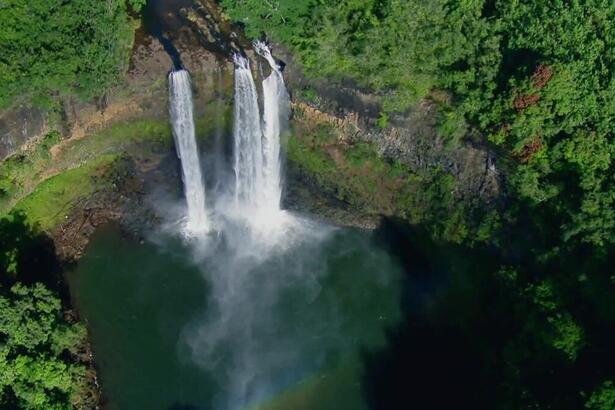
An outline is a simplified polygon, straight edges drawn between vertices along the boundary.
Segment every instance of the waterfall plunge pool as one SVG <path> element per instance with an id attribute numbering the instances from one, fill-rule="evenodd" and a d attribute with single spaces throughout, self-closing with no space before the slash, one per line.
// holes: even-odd
<path id="1" fill-rule="evenodd" d="M 386 349 L 386 332 L 401 320 L 402 277 L 400 264 L 382 245 L 374 232 L 319 226 L 282 250 L 266 252 L 254 244 L 233 242 L 232 238 L 207 245 L 215 251 L 203 252 L 198 246 L 170 236 L 152 234 L 153 241 L 136 241 L 125 237 L 117 227 L 106 227 L 95 234 L 84 256 L 68 275 L 74 300 L 88 326 L 107 410 L 155 409 L 168 410 L 228 409 L 357 410 L 368 407 L 364 383 L 364 357 L 366 352 Z"/>

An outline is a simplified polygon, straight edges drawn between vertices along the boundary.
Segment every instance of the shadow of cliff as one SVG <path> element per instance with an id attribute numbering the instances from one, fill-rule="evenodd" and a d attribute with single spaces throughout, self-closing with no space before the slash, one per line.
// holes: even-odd
<path id="1" fill-rule="evenodd" d="M 405 275 L 401 302 L 404 319 L 400 325 L 387 331 L 387 348 L 377 351 L 362 351 L 362 359 L 364 364 L 363 393 L 369 408 L 374 410 L 417 409 L 422 410 L 477 409 L 490 408 L 491 397 L 488 388 L 492 386 L 489 381 L 493 366 L 484 362 L 491 360 L 490 353 L 481 350 L 483 344 L 474 340 L 483 336 L 472 331 L 480 328 L 475 322 L 477 315 L 476 306 L 464 306 L 464 301 L 473 299 L 475 294 L 482 294 L 488 284 L 482 285 L 479 279 L 470 283 L 464 283 L 449 262 L 460 264 L 459 271 L 473 271 L 473 266 L 489 265 L 489 255 L 476 255 L 468 253 L 454 246 L 436 244 L 426 239 L 428 235 L 417 228 L 406 225 L 400 221 L 385 219 L 376 234 L 378 242 L 383 243 L 387 250 L 401 262 Z M 503 332 L 496 325 L 482 330 L 493 333 L 489 341 L 497 345 L 507 331 Z M 502 316 L 501 322 L 504 329 L 510 320 Z M 493 324 L 487 312 L 485 323 Z"/>
<path id="2" fill-rule="evenodd" d="M 56 256 L 56 250 L 53 240 L 28 222 L 24 213 L 14 212 L 7 216 L 0 218 L 0 285 L 9 288 L 18 281 L 29 285 L 35 283 L 40 282 L 66 296 L 66 292 L 62 285 L 61 266 Z"/>
<path id="3" fill-rule="evenodd" d="M 477 364 L 481 358 L 479 353 L 475 351 L 471 342 L 461 331 L 452 327 L 442 327 L 415 318 L 407 320 L 402 327 L 389 332 L 388 336 L 390 348 L 385 351 L 377 353 L 364 353 L 364 362 L 367 370 L 365 396 L 370 409 L 419 409 L 423 410 L 476 409 L 488 408 L 480 393 L 483 386 L 480 382 L 480 368 Z"/>

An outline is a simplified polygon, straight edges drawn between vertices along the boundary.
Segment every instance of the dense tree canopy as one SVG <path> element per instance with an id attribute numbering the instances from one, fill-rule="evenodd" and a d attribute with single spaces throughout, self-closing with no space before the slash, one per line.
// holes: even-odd
<path id="1" fill-rule="evenodd" d="M 613 409 L 615 405 L 615 357 L 610 353 L 613 345 L 615 274 L 610 262 L 615 255 L 615 137 L 615 2 L 606 0 L 220 0 L 232 19 L 243 23 L 249 36 L 266 35 L 289 46 L 310 76 L 352 80 L 373 91 L 383 105 L 379 125 L 386 129 L 388 115 L 409 109 L 423 98 L 437 102 L 444 131 L 456 136 L 470 130 L 497 154 L 497 165 L 505 177 L 506 205 L 499 210 L 497 229 L 477 236 L 499 260 L 476 277 L 488 283 L 475 300 L 460 298 L 467 302 L 493 307 L 493 312 L 480 312 L 475 317 L 458 319 L 468 332 L 499 328 L 498 322 L 508 314 L 511 326 L 492 336 L 493 340 L 475 342 L 498 364 L 481 363 L 498 408 L 563 408 Z M 147 0 L 0 0 L 0 108 L 24 97 L 45 105 L 55 96 L 73 92 L 87 98 L 100 94 L 117 80 L 126 63 L 132 35 L 128 12 L 141 10 Z M 61 303 L 56 294 L 57 272 L 49 240 L 27 224 L 22 214 L 0 219 L 0 408 L 66 408 L 75 403 L 83 383 L 84 369 L 74 360 L 83 340 L 85 330 L 64 320 Z M 447 208 L 453 180 L 445 176 L 446 184 L 424 183 L 420 198 L 439 210 L 435 218 L 421 218 L 435 227 L 441 214 L 454 214 L 457 242 L 469 238 L 461 216 Z M 440 238 L 452 240 L 446 229 L 454 224 L 445 220 Z M 551 378 L 563 384 L 558 390 L 547 382 Z"/>
<path id="2" fill-rule="evenodd" d="M 0 218 L 0 408 L 47 409 L 66 409 L 80 403 L 86 388 L 85 369 L 76 358 L 85 343 L 85 328 L 78 324 L 70 324 L 65 320 L 60 299 L 47 285 L 56 286 L 54 255 L 50 241 L 27 224 L 23 214 L 13 214 Z"/>
<path id="3" fill-rule="evenodd" d="M 8 104 L 19 95 L 29 95 L 42 104 L 49 102 L 51 96 L 59 93 L 74 92 L 89 98 L 101 92 L 115 81 L 125 64 L 131 42 L 132 32 L 127 15 L 127 6 L 125 0 L 96 1 L 84 0 L 3 0 L 0 4 L 0 107 Z M 144 5 L 145 0 L 129 0 L 129 4 L 136 10 Z"/>
<path id="4" fill-rule="evenodd" d="M 67 355 L 76 355 L 85 338 L 85 329 L 77 325 L 68 325 L 63 319 L 60 302 L 42 283 L 29 287 L 17 283 L 6 296 L 0 296 L 0 365 L 0 407 L 31 409 L 68 409 L 71 403 L 77 403 L 85 381 L 85 370 L 83 366 L 77 365 L 66 359 Z"/>

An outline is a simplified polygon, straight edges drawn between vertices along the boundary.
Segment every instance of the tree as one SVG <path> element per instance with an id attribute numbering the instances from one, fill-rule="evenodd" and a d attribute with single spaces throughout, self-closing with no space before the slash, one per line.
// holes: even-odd
<path id="1" fill-rule="evenodd" d="M 85 327 L 70 323 L 64 318 L 61 302 L 51 289 L 44 285 L 41 281 L 57 286 L 57 262 L 49 239 L 27 223 L 26 216 L 20 212 L 0 218 L 0 408 L 47 409 L 66 409 L 78 401 L 85 388 L 85 369 L 77 357 L 85 343 Z"/>
<path id="2" fill-rule="evenodd" d="M 614 409 L 612 381 L 603 383 L 587 400 L 581 394 L 596 375 L 611 374 L 612 356 L 603 362 L 594 359 L 605 356 L 606 346 L 612 345 L 610 317 L 595 318 L 595 299 L 600 299 L 600 311 L 612 312 L 615 305 L 609 292 L 613 275 L 611 264 L 615 239 L 615 38 L 615 2 L 602 0 L 569 1 L 505 0 L 338 0 L 291 1 L 222 0 L 231 17 L 244 23 L 250 35 L 266 34 L 290 47 L 308 75 L 332 80 L 349 79 L 371 90 L 373 99 L 380 101 L 383 113 L 402 112 L 426 97 L 437 104 L 445 125 L 439 131 L 489 147 L 497 156 L 496 165 L 503 179 L 506 209 L 498 208 L 500 224 L 480 234 L 480 240 L 502 259 L 502 266 L 523 264 L 510 290 L 514 304 L 499 312 L 514 316 L 518 332 L 510 335 L 504 353 L 500 383 L 505 393 L 498 405 L 504 408 L 579 408 L 584 402 L 589 409 Z M 449 184 L 427 184 L 411 196 L 434 206 L 414 206 L 416 201 L 405 201 L 406 220 L 422 224 L 434 239 L 474 236 L 442 234 L 437 222 L 447 221 L 462 233 L 478 219 L 469 199 L 462 204 L 463 212 L 450 211 L 449 198 L 433 188 L 443 187 L 442 193 L 455 192 L 454 180 Z M 542 380 L 559 374 L 564 382 L 578 387 L 567 392 L 555 391 Z M 406 216 L 427 209 L 419 219 Z M 296 3 L 297 8 L 281 12 Z M 582 372 L 592 367 L 592 375 Z"/>
<path id="3" fill-rule="evenodd" d="M 143 7 L 145 7 L 147 0 L 126 0 L 129 6 L 130 5 L 135 11 L 139 12 Z"/>
<path id="4" fill-rule="evenodd" d="M 66 358 L 76 355 L 85 338 L 85 329 L 79 325 L 70 325 L 64 321 L 60 302 L 50 291 L 40 284 L 29 287 L 19 284 L 12 286 L 10 293 L 5 296 L 0 296 L 0 339 L 2 343 L 0 349 L 0 405 L 26 409 L 63 409 L 69 407 L 84 387 L 85 368 L 81 365 L 75 364 Z"/>
<path id="5" fill-rule="evenodd" d="M 52 287 L 57 286 L 59 271 L 59 265 L 56 258 L 54 245 L 50 238 L 40 232 L 28 223 L 26 215 L 21 212 L 14 212 L 0 218 L 0 285 L 9 288 L 18 281 L 30 284 L 41 282 Z"/>
<path id="6" fill-rule="evenodd" d="M 615 389 L 614 385 L 612 381 L 606 381 L 593 392 L 588 400 L 585 405 L 586 408 L 592 410 L 610 410 L 615 408 Z"/>

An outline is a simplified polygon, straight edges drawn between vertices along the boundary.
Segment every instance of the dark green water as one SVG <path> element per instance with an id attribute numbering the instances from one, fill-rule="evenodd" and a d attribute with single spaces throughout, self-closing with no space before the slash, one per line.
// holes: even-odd
<path id="1" fill-rule="evenodd" d="M 197 245 L 158 235 L 156 242 L 139 243 L 122 236 L 118 229 L 108 228 L 97 233 L 75 270 L 69 274 L 73 296 L 90 330 L 100 379 L 109 409 L 268 409 L 367 409 L 363 382 L 365 353 L 386 348 L 385 331 L 401 321 L 401 267 L 370 232 L 346 229 L 331 230 L 323 227 L 268 250 L 248 242 L 218 241 Z"/>

